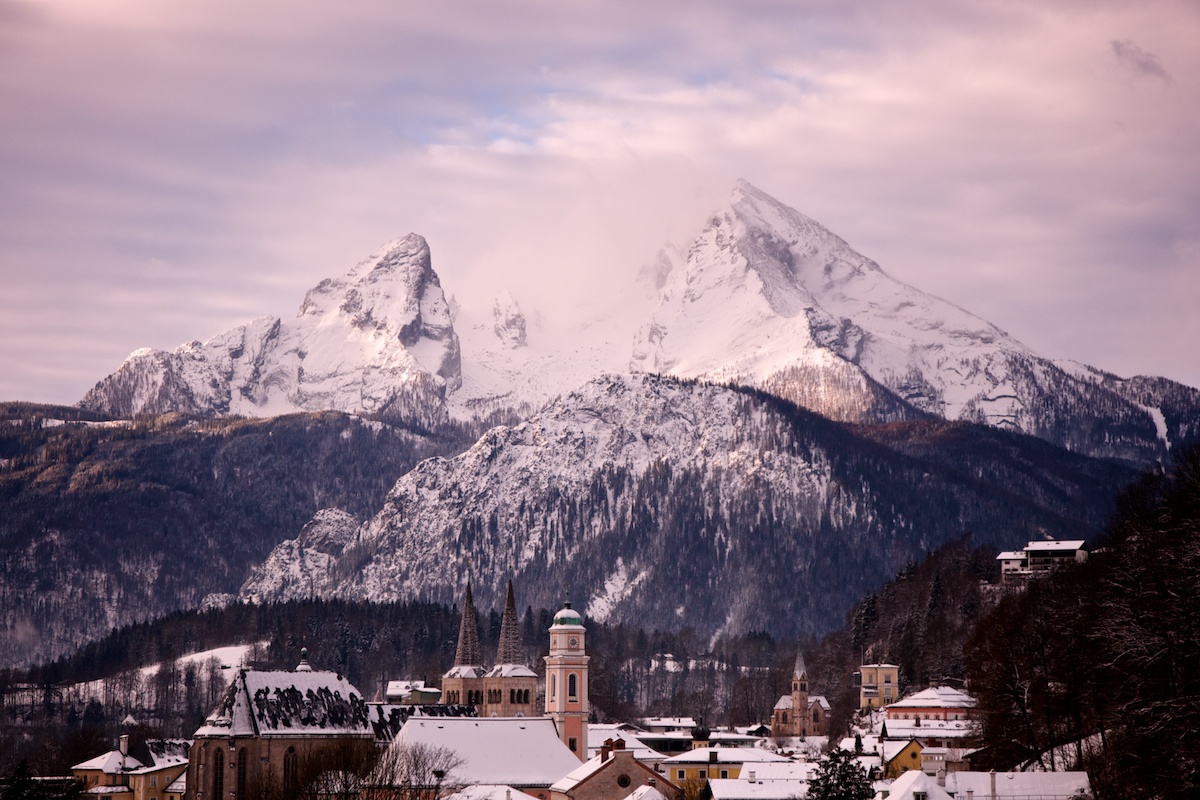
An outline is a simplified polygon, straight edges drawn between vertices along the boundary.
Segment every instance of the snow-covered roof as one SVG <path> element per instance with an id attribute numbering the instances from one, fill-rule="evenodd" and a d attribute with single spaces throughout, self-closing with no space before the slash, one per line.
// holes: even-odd
<path id="1" fill-rule="evenodd" d="M 447 797 L 446 800 L 537 800 L 533 796 L 511 786 L 499 784 L 477 784 L 467 786 Z"/>
<path id="2" fill-rule="evenodd" d="M 793 700 L 791 694 L 785 694 L 780 697 L 774 707 L 775 710 L 791 710 L 793 707 Z"/>
<path id="3" fill-rule="evenodd" d="M 610 759 L 603 758 L 600 754 L 584 762 L 561 778 L 550 787 L 552 791 L 566 793 L 570 791 L 583 781 L 600 771 Z"/>
<path id="4" fill-rule="evenodd" d="M 893 781 L 889 790 L 889 800 L 913 800 L 916 792 L 923 792 L 926 800 L 953 800 L 952 796 L 948 793 L 946 789 L 938 785 L 936 778 L 930 776 L 919 770 L 908 770 Z"/>
<path id="5" fill-rule="evenodd" d="M 454 750 L 464 760 L 447 779 L 467 784 L 501 784 L 516 787 L 549 786 L 579 766 L 579 760 L 559 738 L 552 719 L 545 717 L 511 718 L 492 717 L 484 718 L 412 718 L 405 724 L 392 747 L 420 744 Z"/>
<path id="6" fill-rule="evenodd" d="M 916 708 L 974 708 L 977 704 L 977 700 L 964 692 L 947 686 L 929 687 L 889 705 L 889 723 L 891 719 L 890 711 L 895 709 Z"/>
<path id="7" fill-rule="evenodd" d="M 764 750 L 755 748 L 725 747 L 708 747 L 694 749 L 663 760 L 662 764 L 695 764 L 708 763 L 733 764 L 787 761 L 787 757 Z M 711 760 L 715 753 L 716 761 Z"/>
<path id="8" fill-rule="evenodd" d="M 973 720 L 918 720 L 909 720 L 889 719 L 887 723 L 889 736 L 901 738 L 934 739 L 963 739 L 978 735 L 979 729 Z"/>
<path id="9" fill-rule="evenodd" d="M 1003 551 L 997 555 L 996 560 L 1024 560 L 1027 554 L 1023 551 Z"/>
<path id="10" fill-rule="evenodd" d="M 793 707 L 793 700 L 791 694 L 786 694 L 781 696 L 773 708 L 779 710 L 791 710 Z M 811 695 L 809 699 L 810 708 L 814 703 L 819 705 L 827 712 L 831 710 L 831 706 L 825 696 L 821 695 Z"/>
<path id="11" fill-rule="evenodd" d="M 697 727 L 697 722 L 694 718 L 686 717 L 651 717 L 639 720 L 639 724 L 648 731 L 664 732 L 669 731 L 689 731 L 693 728 Z"/>
<path id="12" fill-rule="evenodd" d="M 884 663 L 875 663 L 871 664 L 865 664 L 860 666 L 860 669 L 865 668 L 876 668 L 895 669 L 899 669 L 899 665 Z"/>
<path id="13" fill-rule="evenodd" d="M 538 678 L 537 673 L 532 670 L 527 666 L 519 664 L 497 664 L 485 674 L 488 677 L 503 677 L 507 678 L 516 677 Z"/>
<path id="14" fill-rule="evenodd" d="M 187 763 L 189 756 L 192 741 L 187 739 L 155 739 L 146 741 L 145 744 L 151 755 L 153 766 L 160 767 Z"/>
<path id="15" fill-rule="evenodd" d="M 652 748 L 642 741 L 634 734 L 616 724 L 589 724 L 587 731 L 589 756 L 597 754 L 607 740 L 623 740 L 625 749 L 633 753 L 635 758 L 641 761 L 654 761 L 661 760 L 662 754 Z"/>
<path id="16" fill-rule="evenodd" d="M 121 785 L 99 785 L 86 790 L 85 794 L 90 795 L 113 795 L 128 794 L 132 795 L 132 790 L 129 786 Z"/>
<path id="17" fill-rule="evenodd" d="M 636 789 L 627 796 L 625 800 L 668 800 L 664 794 L 654 786 L 648 784 L 644 784 Z"/>
<path id="18" fill-rule="evenodd" d="M 340 674 L 329 671 L 260 671 L 240 669 L 217 707 L 195 734 L 195 738 L 264 735 L 276 736 L 347 735 L 371 736 L 372 732 L 367 705 L 357 690 Z"/>
<path id="19" fill-rule="evenodd" d="M 481 678 L 486 673 L 481 666 L 469 665 L 459 665 L 453 667 L 443 675 L 444 678 L 457 678 L 470 679 Z"/>
<path id="20" fill-rule="evenodd" d="M 1065 550 L 1078 550 L 1087 548 L 1085 540 L 1051 540 L 1049 541 L 1034 541 L 1028 542 L 1025 549 L 1029 552 L 1062 551 Z"/>
<path id="21" fill-rule="evenodd" d="M 105 774 L 118 774 L 143 768 L 145 765 L 140 761 L 132 756 L 127 755 L 123 756 L 119 750 L 113 750 L 73 766 L 72 770 L 100 771 Z"/>
<path id="22" fill-rule="evenodd" d="M 807 794 L 809 783 L 807 779 L 756 780 L 752 782 L 744 779 L 710 779 L 708 785 L 714 800 L 787 800 L 788 798 L 803 797 Z"/>
<path id="23" fill-rule="evenodd" d="M 182 794 L 186 789 L 187 772 L 185 771 L 168 786 L 165 791 L 172 794 Z"/>
<path id="24" fill-rule="evenodd" d="M 1087 772 L 1077 771 L 1057 772 L 1019 772 L 995 773 L 996 795 L 997 799 L 1035 796 L 1047 800 L 1059 798 L 1067 800 L 1091 788 Z M 968 789 L 972 790 L 975 797 L 983 799 L 990 796 L 991 773 L 975 771 L 949 772 L 946 777 L 946 790 L 954 793 L 956 798 L 964 798 Z"/>

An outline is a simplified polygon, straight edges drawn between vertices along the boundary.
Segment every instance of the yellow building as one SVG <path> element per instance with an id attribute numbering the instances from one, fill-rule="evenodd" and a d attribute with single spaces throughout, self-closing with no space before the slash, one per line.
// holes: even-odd
<path id="1" fill-rule="evenodd" d="M 753 769 L 755 764 L 767 762 L 785 762 L 790 760 L 778 754 L 756 748 L 724 747 L 705 747 L 695 749 L 664 760 L 660 763 L 666 777 L 677 785 L 689 781 L 705 781 L 711 779 L 736 779 L 740 777 L 744 766 Z"/>
<path id="2" fill-rule="evenodd" d="M 860 709 L 881 708 L 899 699 L 899 666 L 892 664 L 878 663 L 862 665 L 854 676 L 855 682 L 860 689 Z"/>

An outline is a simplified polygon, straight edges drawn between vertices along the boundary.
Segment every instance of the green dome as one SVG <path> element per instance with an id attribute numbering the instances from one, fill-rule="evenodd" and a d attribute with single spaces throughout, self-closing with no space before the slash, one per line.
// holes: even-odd
<path id="1" fill-rule="evenodd" d="M 553 619 L 553 625 L 568 625 L 583 626 L 582 616 L 568 605 L 556 613 Z"/>

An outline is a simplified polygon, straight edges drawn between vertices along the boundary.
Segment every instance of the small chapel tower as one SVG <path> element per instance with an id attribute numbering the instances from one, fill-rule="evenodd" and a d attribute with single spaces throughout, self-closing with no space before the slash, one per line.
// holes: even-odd
<path id="1" fill-rule="evenodd" d="M 545 657 L 546 667 L 546 714 L 553 719 L 561 739 L 581 761 L 588 761 L 587 722 L 589 711 L 588 688 L 588 657 L 585 650 L 585 630 L 581 615 L 572 609 L 569 598 L 562 609 L 556 613 L 549 631 L 550 637 L 549 655 Z"/>

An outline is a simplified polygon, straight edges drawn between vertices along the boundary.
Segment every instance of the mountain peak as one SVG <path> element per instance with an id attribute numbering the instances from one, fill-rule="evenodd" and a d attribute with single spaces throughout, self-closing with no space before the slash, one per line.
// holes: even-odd
<path id="1" fill-rule="evenodd" d="M 82 400 L 80 405 L 119 415 L 172 411 L 267 416 L 301 410 L 336 410 L 397 415 L 425 423 L 445 416 L 444 395 L 461 384 L 461 359 L 457 334 L 424 237 L 414 233 L 392 240 L 339 278 L 327 278 L 307 292 L 293 322 L 265 316 L 205 341 L 183 344 L 172 353 L 146 349 L 135 351 L 115 373 L 97 384 Z"/>

